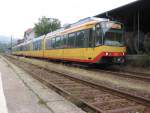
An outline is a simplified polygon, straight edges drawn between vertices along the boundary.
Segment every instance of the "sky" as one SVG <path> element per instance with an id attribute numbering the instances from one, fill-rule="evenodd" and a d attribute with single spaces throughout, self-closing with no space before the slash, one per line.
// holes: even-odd
<path id="1" fill-rule="evenodd" d="M 25 30 L 29 28 L 33 28 L 35 23 L 37 23 L 39 18 L 43 16 L 45 16 L 49 18 L 58 18 L 61 22 L 63 24 L 69 23 L 73 23 L 83 18 L 87 17 L 94 16 L 101 13 L 129 3 L 134 1 L 136 0 L 0 0 L 0 35 L 5 36 L 11 36 L 11 35 L 15 38 L 22 38 Z"/>

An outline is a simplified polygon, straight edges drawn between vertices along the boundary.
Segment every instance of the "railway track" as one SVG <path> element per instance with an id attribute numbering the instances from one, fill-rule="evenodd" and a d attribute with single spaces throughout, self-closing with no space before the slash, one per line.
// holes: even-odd
<path id="1" fill-rule="evenodd" d="M 135 79 L 140 80 L 146 82 L 150 82 L 150 74 L 146 73 L 138 72 L 127 71 L 119 69 L 109 69 L 105 68 L 101 69 L 103 68 L 96 66 L 89 66 L 77 64 L 72 64 L 74 65 L 67 64 L 70 66 L 78 67 L 83 69 L 92 71 L 100 73 L 113 74 L 113 75 L 122 77 Z"/>
<path id="2" fill-rule="evenodd" d="M 135 79 L 147 82 L 150 82 L 150 74 L 146 73 L 138 72 L 127 71 L 119 69 L 107 68 L 103 68 L 102 70 L 101 66 L 90 66 L 78 64 L 67 64 L 66 66 L 70 65 L 68 66 L 78 67 L 83 69 L 92 71 L 102 73 L 112 74 L 117 76 L 121 76 L 122 77 Z"/>
<path id="3" fill-rule="evenodd" d="M 117 76 L 121 76 L 122 77 L 135 79 L 140 80 L 146 82 L 150 82 L 150 74 L 144 73 L 134 72 L 128 71 L 124 71 L 120 70 L 122 71 L 118 70 L 114 70 L 110 69 L 112 70 L 108 69 L 110 70 L 105 69 L 107 70 L 101 69 L 92 69 L 92 71 L 95 71 L 103 73 L 112 74 Z"/>
<path id="4" fill-rule="evenodd" d="M 150 113 L 150 108 L 149 110 L 150 105 L 150 101 L 143 98 L 137 97 L 127 94 L 114 90 L 116 89 L 111 89 L 89 82 L 85 80 L 81 80 L 81 79 L 70 76 L 66 73 L 63 73 L 55 71 L 51 71 L 23 62 L 21 62 L 11 58 L 6 58 L 29 73 L 35 78 L 42 82 L 44 84 L 53 89 L 60 94 L 64 96 L 86 111 L 88 112 L 95 113 Z"/>
<path id="5" fill-rule="evenodd" d="M 101 66 L 86 65 L 71 63 L 63 63 L 67 66 L 78 67 L 84 69 L 96 72 L 111 74 L 118 76 L 124 77 L 126 78 L 130 78 L 140 80 L 147 82 L 150 82 L 150 74 L 146 73 L 139 72 L 129 71 L 120 69 L 112 68 L 103 68 L 102 70 Z M 58 63 L 60 62 L 56 62 L 54 63 Z"/>
<path id="6" fill-rule="evenodd" d="M 140 80 L 147 82 L 150 82 L 150 74 L 146 73 L 138 72 L 130 71 L 122 70 L 123 69 L 110 68 L 112 69 L 108 68 L 110 69 L 104 68 L 102 70 L 101 66 L 96 66 L 86 65 L 78 64 L 72 63 L 74 64 L 70 63 L 64 63 L 65 66 L 79 67 L 80 68 L 96 72 L 111 74 L 118 76 L 124 77 L 126 78 L 130 78 Z M 47 61 L 47 60 L 35 58 L 35 59 Z M 55 63 L 59 64 L 61 62 L 52 62 Z"/>

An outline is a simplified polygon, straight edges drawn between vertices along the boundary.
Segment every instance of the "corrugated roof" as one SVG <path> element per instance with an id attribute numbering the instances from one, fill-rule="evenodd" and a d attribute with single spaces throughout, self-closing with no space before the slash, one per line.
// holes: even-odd
<path id="1" fill-rule="evenodd" d="M 109 11 L 96 15 L 96 17 L 105 18 L 107 18 L 119 21 L 125 24 L 125 26 L 128 32 L 129 31 L 130 31 L 134 29 L 133 26 L 134 24 L 134 28 L 135 26 L 137 30 L 138 21 L 137 23 L 138 19 L 138 15 L 139 15 L 140 25 L 140 30 L 144 31 L 145 32 L 149 32 L 150 30 L 150 24 L 149 20 L 150 20 L 149 14 L 150 8 L 150 0 L 138 0 L 136 1 L 131 3 L 115 9 L 113 9 Z"/>

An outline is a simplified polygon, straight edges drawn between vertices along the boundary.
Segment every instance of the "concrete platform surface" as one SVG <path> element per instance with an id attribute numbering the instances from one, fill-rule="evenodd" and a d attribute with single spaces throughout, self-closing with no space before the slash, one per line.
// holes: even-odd
<path id="1" fill-rule="evenodd" d="M 34 79 L 29 75 L 21 69 L 17 67 L 4 58 L 5 57 L 0 56 L 0 102 L 0 113 L 86 113 L 79 108 L 52 90 L 51 90 L 42 84 L 38 81 Z"/>

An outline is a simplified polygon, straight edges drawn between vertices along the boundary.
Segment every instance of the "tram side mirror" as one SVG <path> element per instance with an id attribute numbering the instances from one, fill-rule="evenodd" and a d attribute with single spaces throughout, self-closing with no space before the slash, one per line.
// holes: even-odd
<path id="1" fill-rule="evenodd" d="M 95 31 L 96 29 L 95 25 L 92 30 Z"/>
<path id="2" fill-rule="evenodd" d="M 100 23 L 98 23 L 95 25 L 95 29 L 101 29 L 101 27 Z"/>

